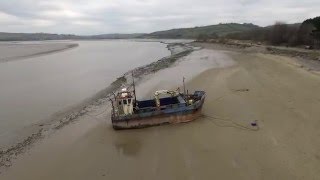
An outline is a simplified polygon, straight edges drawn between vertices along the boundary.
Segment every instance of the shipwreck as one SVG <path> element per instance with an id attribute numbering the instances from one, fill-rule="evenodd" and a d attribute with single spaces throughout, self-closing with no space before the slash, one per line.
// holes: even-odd
<path id="1" fill-rule="evenodd" d="M 179 88 L 173 91 L 171 90 L 161 90 L 154 92 L 154 99 L 141 100 L 137 100 L 136 95 L 135 86 L 133 82 L 133 90 L 129 90 L 126 88 L 124 88 L 116 94 L 114 94 L 114 98 L 111 99 L 112 105 L 111 119 L 113 128 L 117 130 L 124 129 L 129 129 L 142 128 L 167 124 L 186 123 L 194 120 L 201 116 L 201 110 L 205 100 L 205 91 L 196 91 L 192 94 L 186 93 L 184 85 L 184 93 L 180 92 Z"/>

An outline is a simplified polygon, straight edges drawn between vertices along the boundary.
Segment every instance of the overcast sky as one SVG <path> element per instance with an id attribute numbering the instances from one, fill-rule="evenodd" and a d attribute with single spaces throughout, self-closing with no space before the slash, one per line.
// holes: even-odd
<path id="1" fill-rule="evenodd" d="M 172 28 L 198 26 L 232 22 L 241 23 L 253 23 L 262 26 L 273 24 L 276 21 L 281 21 L 289 23 L 301 22 L 307 18 L 315 17 L 320 15 L 320 0 L 0 0 L 0 32 L 36 32 L 59 33 L 82 34 L 122 33 L 145 32 L 151 32 L 159 30 L 164 30 Z"/>

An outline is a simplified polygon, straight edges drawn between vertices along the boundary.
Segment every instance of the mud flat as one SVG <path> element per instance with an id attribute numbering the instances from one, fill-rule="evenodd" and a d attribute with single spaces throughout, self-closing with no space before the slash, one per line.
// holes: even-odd
<path id="1" fill-rule="evenodd" d="M 181 82 L 181 76 L 189 74 L 187 87 L 190 91 L 200 89 L 207 91 L 207 96 L 203 111 L 204 117 L 191 123 L 171 125 L 136 130 L 120 131 L 114 131 L 111 126 L 109 101 L 101 99 L 101 103 L 90 107 L 92 110 L 76 117 L 77 120 L 36 144 L 32 149 L 15 160 L 12 167 L 0 175 L 1 179 L 181 179 L 312 179 L 317 179 L 320 175 L 320 139 L 318 118 L 320 114 L 318 110 L 320 106 L 320 77 L 294 64 L 291 59 L 287 57 L 255 53 L 248 53 L 211 49 L 202 49 L 179 59 L 170 67 L 148 75 L 139 80 L 137 88 L 139 98 L 151 96 L 154 89 L 163 88 L 176 88 Z M 251 126 L 254 121 L 258 126 Z"/>
<path id="2" fill-rule="evenodd" d="M 21 60 L 30 57 L 38 56 L 61 51 L 72 48 L 76 47 L 79 45 L 77 43 L 59 42 L 0 42 L 0 63 L 16 60 Z"/>

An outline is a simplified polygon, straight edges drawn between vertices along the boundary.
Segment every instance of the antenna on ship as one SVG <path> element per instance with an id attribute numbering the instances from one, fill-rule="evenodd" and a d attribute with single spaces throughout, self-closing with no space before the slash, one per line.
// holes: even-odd
<path id="1" fill-rule="evenodd" d="M 133 88 L 134 95 L 134 99 L 136 104 L 136 96 L 135 83 L 133 74 L 133 70 L 132 72 L 133 86 L 134 90 Z"/>
<path id="2" fill-rule="evenodd" d="M 186 94 L 185 83 L 185 77 L 183 77 L 183 82 L 184 94 Z"/>

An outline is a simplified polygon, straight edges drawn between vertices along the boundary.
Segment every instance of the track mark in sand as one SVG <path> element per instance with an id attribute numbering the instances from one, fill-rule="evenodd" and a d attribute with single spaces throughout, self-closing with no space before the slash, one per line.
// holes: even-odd
<path id="1" fill-rule="evenodd" d="M 187 149 L 183 149 L 183 157 L 184 163 L 187 168 L 192 169 L 192 162 L 190 158 L 191 155 L 192 154 L 188 152 Z"/>
<path id="2" fill-rule="evenodd" d="M 189 170 L 187 171 L 191 174 L 188 175 L 189 179 L 194 180 L 195 178 L 193 174 L 192 161 L 192 153 L 190 153 L 190 150 L 189 152 L 187 147 L 183 148 L 182 150 L 183 154 L 182 152 L 185 167 Z"/>
<path id="3" fill-rule="evenodd" d="M 235 156 L 232 160 L 232 164 L 234 168 L 239 168 L 240 167 L 238 158 L 236 157 Z"/>
<path id="4" fill-rule="evenodd" d="M 155 149 L 157 150 L 154 152 L 152 164 L 151 171 L 154 176 L 156 176 L 159 169 L 159 154 L 162 154 L 159 151 L 159 149 Z M 153 137 L 154 139 L 158 139 L 159 135 L 159 133 L 158 129 L 154 129 L 153 133 Z"/>
<path id="5" fill-rule="evenodd" d="M 200 57 L 201 60 L 205 60 L 209 59 L 209 56 L 203 56 L 205 57 Z"/>
<path id="6" fill-rule="evenodd" d="M 272 132 L 270 130 L 269 135 L 270 133 L 270 138 L 273 144 L 273 145 L 278 146 L 279 144 L 276 138 L 274 137 Z"/>
<path id="7" fill-rule="evenodd" d="M 249 92 L 251 90 L 247 88 L 243 88 L 241 89 L 232 89 L 233 92 Z"/>
<path id="8" fill-rule="evenodd" d="M 271 137 L 272 140 L 275 146 L 276 145 L 277 147 L 278 143 L 278 142 L 275 137 Z"/>
<path id="9" fill-rule="evenodd" d="M 217 99 L 212 100 L 212 102 L 219 101 L 222 99 L 232 95 L 236 95 L 238 93 L 244 92 L 248 92 L 251 90 L 249 89 L 246 88 L 242 89 L 231 89 L 231 92 L 225 94 L 221 96 L 216 98 Z"/>
<path id="10" fill-rule="evenodd" d="M 151 171 L 154 176 L 157 174 L 159 166 L 158 167 L 159 161 L 159 153 L 157 152 L 154 156 L 152 164 Z"/>

